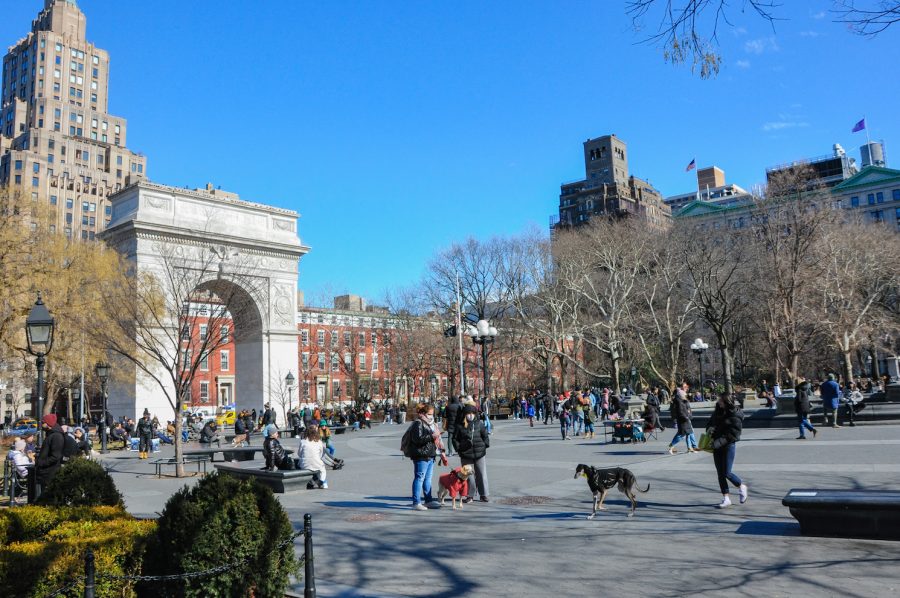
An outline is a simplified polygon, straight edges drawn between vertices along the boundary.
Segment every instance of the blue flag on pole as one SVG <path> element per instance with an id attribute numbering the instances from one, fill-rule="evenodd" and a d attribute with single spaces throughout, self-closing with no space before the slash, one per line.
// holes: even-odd
<path id="1" fill-rule="evenodd" d="M 865 129 L 866 129 L 865 118 L 863 118 L 855 124 L 852 130 L 853 133 L 861 131 Z"/>

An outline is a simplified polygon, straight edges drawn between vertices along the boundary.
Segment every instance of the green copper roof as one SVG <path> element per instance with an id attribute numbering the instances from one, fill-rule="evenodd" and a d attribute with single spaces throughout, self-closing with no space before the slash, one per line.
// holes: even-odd
<path id="1" fill-rule="evenodd" d="M 900 182 L 900 170 L 893 169 L 885 167 L 871 166 L 867 166 L 859 172 L 845 180 L 831 189 L 832 194 L 838 194 L 852 189 L 874 185 L 889 183 L 895 181 Z"/>

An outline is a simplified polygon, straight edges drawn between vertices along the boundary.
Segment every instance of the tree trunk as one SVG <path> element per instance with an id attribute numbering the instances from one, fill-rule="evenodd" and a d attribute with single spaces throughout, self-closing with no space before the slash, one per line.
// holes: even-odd
<path id="1" fill-rule="evenodd" d="M 545 359 L 545 378 L 546 390 L 547 394 L 551 394 L 553 392 L 552 385 L 552 364 L 553 358 L 552 354 L 548 353 Z"/>
<path id="2" fill-rule="evenodd" d="M 730 395 L 733 391 L 732 372 L 732 358 L 730 350 L 725 343 L 720 341 L 720 352 L 723 363 L 723 376 L 725 392 Z"/>
<path id="3" fill-rule="evenodd" d="M 176 477 L 184 477 L 184 469 L 182 455 L 183 454 L 182 439 L 183 420 L 179 408 L 182 402 L 178 400 L 174 412 L 174 416 L 175 432 L 173 440 L 174 442 L 176 466 L 175 469 L 176 473 Z"/>
<path id="4" fill-rule="evenodd" d="M 846 343 L 842 349 L 842 357 L 844 373 L 844 384 L 847 388 L 853 382 L 852 367 L 852 361 L 851 352 L 849 348 L 849 343 Z"/>
<path id="5" fill-rule="evenodd" d="M 618 356 L 612 357 L 611 355 L 613 373 L 614 385 L 616 395 L 621 396 L 620 371 L 620 360 Z"/>

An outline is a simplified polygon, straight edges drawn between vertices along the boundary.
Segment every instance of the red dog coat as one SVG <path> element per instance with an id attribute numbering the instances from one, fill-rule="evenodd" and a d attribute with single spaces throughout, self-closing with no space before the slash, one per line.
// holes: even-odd
<path id="1" fill-rule="evenodd" d="M 450 472 L 440 476 L 439 481 L 442 487 L 447 488 L 451 498 L 455 498 L 459 496 L 463 496 L 468 494 L 468 480 L 461 480 L 458 475 L 461 469 L 462 468 L 456 468 Z"/>

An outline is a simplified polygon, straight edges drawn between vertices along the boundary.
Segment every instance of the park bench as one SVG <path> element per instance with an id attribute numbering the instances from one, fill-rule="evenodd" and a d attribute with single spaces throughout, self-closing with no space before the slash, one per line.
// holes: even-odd
<path id="1" fill-rule="evenodd" d="M 214 455 L 220 452 L 223 456 L 223 461 L 227 462 L 232 461 L 250 461 L 254 460 L 257 453 L 262 453 L 263 447 L 211 447 L 207 448 L 188 449 L 184 451 L 183 455 L 195 457 L 204 456 L 211 461 L 215 461 Z M 290 449 L 285 449 L 285 453 L 290 454 L 294 452 Z"/>
<path id="2" fill-rule="evenodd" d="M 313 477 L 316 472 L 309 470 L 277 470 L 269 471 L 264 469 L 250 468 L 227 463 L 218 463 L 214 465 L 216 470 L 242 479 L 254 479 L 268 486 L 276 493 L 283 493 L 289 490 L 305 489 L 308 483 Z"/>
<path id="3" fill-rule="evenodd" d="M 186 455 L 182 457 L 182 465 L 196 464 L 198 475 L 201 471 L 205 474 L 207 470 L 206 465 L 207 459 L 202 456 L 188 456 Z M 151 462 L 155 467 L 157 477 L 161 479 L 162 468 L 168 466 L 175 466 L 178 461 L 174 458 L 163 458 L 157 459 Z"/>
<path id="4" fill-rule="evenodd" d="M 806 535 L 885 539 L 900 540 L 900 492 L 883 490 L 841 490 L 791 489 L 781 503 L 790 509 L 790 513 L 799 522 L 802 533 Z"/>
<path id="5" fill-rule="evenodd" d="M 352 426 L 327 426 L 333 434 L 343 434 L 348 430 L 352 429 Z"/>

